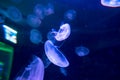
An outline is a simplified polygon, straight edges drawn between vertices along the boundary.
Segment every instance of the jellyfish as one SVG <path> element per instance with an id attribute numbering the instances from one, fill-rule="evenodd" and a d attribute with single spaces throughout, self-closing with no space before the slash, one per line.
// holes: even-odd
<path id="1" fill-rule="evenodd" d="M 61 25 L 59 30 L 58 31 L 55 36 L 55 39 L 58 41 L 62 41 L 66 39 L 70 36 L 71 31 L 70 26 L 67 22 L 66 24 Z M 54 32 L 55 34 L 55 31 Z"/>
<path id="2" fill-rule="evenodd" d="M 72 10 L 67 10 L 64 14 L 64 19 L 68 21 L 71 21 L 75 19 L 76 17 L 76 11 L 71 9 Z"/>
<path id="3" fill-rule="evenodd" d="M 49 3 L 48 3 L 46 7 L 45 5 L 44 14 L 47 16 L 53 14 L 54 14 L 54 8 L 53 4 Z"/>
<path id="4" fill-rule="evenodd" d="M 30 32 L 30 41 L 35 44 L 40 44 L 38 43 L 42 42 L 42 36 L 40 32 L 41 31 L 39 31 L 36 29 L 32 29 Z"/>
<path id="5" fill-rule="evenodd" d="M 22 73 L 23 74 L 21 74 L 14 80 L 43 80 L 44 76 L 44 65 L 42 61 L 39 57 L 35 56 L 33 57 L 33 61 L 26 67 Z"/>
<path id="6" fill-rule="evenodd" d="M 36 4 L 33 11 L 35 15 L 41 19 L 45 18 L 44 17 L 44 6 L 40 4 Z"/>
<path id="7" fill-rule="evenodd" d="M 29 14 L 27 17 L 27 21 L 28 25 L 29 25 L 34 28 L 38 28 L 40 26 L 41 22 L 40 18 L 33 14 Z"/>
<path id="8" fill-rule="evenodd" d="M 69 63 L 65 56 L 64 56 L 60 50 L 58 50 L 58 48 L 49 40 L 48 39 L 45 43 L 44 47 L 45 51 L 45 53 L 48 59 L 54 64 L 60 67 L 68 67 L 69 65 Z"/>
<path id="9" fill-rule="evenodd" d="M 65 76 L 67 76 L 67 70 L 64 68 L 60 67 L 60 71 L 62 75 L 63 74 Z"/>
<path id="10" fill-rule="evenodd" d="M 104 6 L 113 7 L 120 7 L 120 0 L 101 0 L 101 4 Z"/>
<path id="11" fill-rule="evenodd" d="M 21 21 L 23 17 L 22 18 L 22 14 L 19 9 L 14 6 L 10 6 L 9 8 L 8 6 L 7 13 L 7 17 L 13 21 L 17 22 Z"/>
<path id="12" fill-rule="evenodd" d="M 88 55 L 90 51 L 89 50 L 89 49 L 83 46 L 78 46 L 80 47 L 77 47 L 76 46 L 75 51 L 77 55 L 82 57 L 83 56 L 84 56 Z"/>

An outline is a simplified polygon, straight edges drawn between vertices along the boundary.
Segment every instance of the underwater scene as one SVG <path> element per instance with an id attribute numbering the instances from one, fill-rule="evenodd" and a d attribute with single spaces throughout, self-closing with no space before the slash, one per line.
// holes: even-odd
<path id="1" fill-rule="evenodd" d="M 120 0 L 0 0 L 0 80 L 120 80 Z"/>

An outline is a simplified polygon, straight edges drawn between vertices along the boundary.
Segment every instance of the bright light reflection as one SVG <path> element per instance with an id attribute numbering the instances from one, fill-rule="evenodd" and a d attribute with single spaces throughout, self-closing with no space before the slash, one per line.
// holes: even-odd
<path id="1" fill-rule="evenodd" d="M 42 42 L 42 36 L 40 32 L 41 31 L 39 31 L 36 29 L 32 29 L 30 32 L 30 41 L 35 44 L 40 44 L 38 43 Z"/>
<path id="2" fill-rule="evenodd" d="M 45 43 L 44 47 L 46 56 L 47 56 L 50 61 L 54 64 L 60 67 L 68 67 L 69 65 L 69 63 L 65 56 L 62 54 L 63 53 L 56 48 L 58 47 L 55 47 L 53 43 L 49 40 L 48 39 Z"/>
<path id="3" fill-rule="evenodd" d="M 90 51 L 89 50 L 89 49 L 83 46 L 79 46 L 81 47 L 77 47 L 76 46 L 75 51 L 77 55 L 83 57 L 81 56 L 85 56 L 88 55 Z"/>
<path id="4" fill-rule="evenodd" d="M 120 7 L 120 0 L 101 0 L 101 4 L 104 6 L 113 7 Z"/>
<path id="5" fill-rule="evenodd" d="M 43 80 L 44 76 L 44 66 L 42 61 L 39 57 L 35 56 L 34 56 L 33 60 L 30 64 L 30 65 L 27 66 L 21 75 L 20 75 L 14 80 Z"/>
<path id="6" fill-rule="evenodd" d="M 61 25 L 60 28 L 55 36 L 55 39 L 58 41 L 62 41 L 68 38 L 71 32 L 70 25 L 66 23 L 66 24 Z"/>

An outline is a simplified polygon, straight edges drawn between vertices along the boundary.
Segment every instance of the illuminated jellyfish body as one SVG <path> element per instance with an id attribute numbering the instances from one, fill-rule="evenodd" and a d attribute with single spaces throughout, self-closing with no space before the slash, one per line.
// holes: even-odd
<path id="1" fill-rule="evenodd" d="M 44 12 L 44 13 L 46 16 L 50 15 L 54 13 L 54 8 L 53 4 L 49 3 L 48 3 L 46 7 L 45 5 Z"/>
<path id="2" fill-rule="evenodd" d="M 40 18 L 33 14 L 29 14 L 27 17 L 27 21 L 28 25 L 29 25 L 34 28 L 38 28 L 40 26 L 41 22 Z"/>
<path id="3" fill-rule="evenodd" d="M 13 21 L 17 22 L 21 21 L 23 17 L 22 18 L 22 14 L 19 9 L 13 6 L 9 6 L 11 7 L 8 7 L 7 12 L 7 17 Z"/>
<path id="4" fill-rule="evenodd" d="M 76 17 L 76 11 L 71 9 L 71 10 L 66 11 L 64 14 L 64 19 L 68 21 L 71 21 L 75 19 Z"/>
<path id="5" fill-rule="evenodd" d="M 54 31 L 52 32 L 56 34 L 55 37 L 56 40 L 58 41 L 62 41 L 68 38 L 71 32 L 70 26 L 67 22 L 66 24 L 61 25 L 59 30 L 57 31 L 59 32 Z"/>
<path id="6" fill-rule="evenodd" d="M 34 56 L 33 60 L 25 69 L 22 74 L 18 76 L 15 80 L 43 80 L 44 76 L 44 66 L 42 61 L 39 57 L 35 56 Z"/>
<path id="7" fill-rule="evenodd" d="M 63 55 L 61 51 L 60 52 L 56 46 L 55 48 L 55 45 L 49 40 L 48 39 L 45 43 L 44 47 L 45 51 L 45 53 L 48 59 L 54 64 L 60 67 L 68 67 L 69 65 L 69 63 L 65 56 Z"/>
<path id="8" fill-rule="evenodd" d="M 89 50 L 89 49 L 83 46 L 79 46 L 81 47 L 77 47 L 76 46 L 75 51 L 77 55 L 83 57 L 81 56 L 85 56 L 88 55 L 90 51 Z"/>
<path id="9" fill-rule="evenodd" d="M 40 44 L 38 43 L 42 42 L 42 36 L 40 32 L 41 31 L 39 31 L 36 29 L 32 29 L 30 32 L 30 41 L 35 44 Z"/>
<path id="10" fill-rule="evenodd" d="M 120 0 L 101 0 L 101 4 L 104 6 L 113 7 L 120 7 Z"/>
<path id="11" fill-rule="evenodd" d="M 44 17 L 44 6 L 40 4 L 36 4 L 33 11 L 35 15 L 41 19 L 45 18 Z"/>

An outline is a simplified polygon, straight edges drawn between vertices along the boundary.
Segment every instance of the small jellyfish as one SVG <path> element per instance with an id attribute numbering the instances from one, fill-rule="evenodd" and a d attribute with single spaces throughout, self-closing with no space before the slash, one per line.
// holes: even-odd
<path id="1" fill-rule="evenodd" d="M 44 76 L 44 65 L 42 61 L 39 57 L 35 56 L 33 57 L 33 61 L 26 67 L 22 73 L 23 74 L 18 74 L 17 78 L 14 80 L 43 80 Z"/>
<path id="2" fill-rule="evenodd" d="M 45 18 L 44 17 L 44 6 L 40 4 L 36 4 L 33 11 L 37 17 L 39 17 L 41 19 Z"/>
<path id="3" fill-rule="evenodd" d="M 45 5 L 44 14 L 47 16 L 53 14 L 54 14 L 54 8 L 53 4 L 49 3 L 48 3 L 46 7 Z"/>
<path id="4" fill-rule="evenodd" d="M 29 25 L 34 28 L 38 28 L 40 26 L 41 22 L 40 18 L 33 14 L 29 14 L 27 17 L 27 21 L 28 25 Z"/>
<path id="5" fill-rule="evenodd" d="M 81 47 L 77 47 L 76 46 L 75 51 L 77 55 L 83 57 L 81 56 L 85 56 L 88 55 L 90 51 L 89 50 L 89 49 L 83 46 L 79 46 Z"/>
<path id="6" fill-rule="evenodd" d="M 52 43 L 55 43 L 56 41 L 55 37 L 57 33 L 58 32 L 54 30 L 56 29 L 52 29 L 52 30 L 48 32 L 47 37 L 47 39 L 52 41 Z"/>
<path id="7" fill-rule="evenodd" d="M 59 30 L 58 31 L 55 36 L 55 39 L 58 41 L 62 41 L 66 39 L 70 36 L 71 31 L 70 26 L 67 22 L 66 24 L 61 25 Z"/>
<path id="8" fill-rule="evenodd" d="M 22 14 L 19 9 L 14 6 L 10 6 L 9 8 L 8 6 L 7 13 L 7 17 L 13 21 L 17 22 L 21 21 L 23 17 L 22 18 Z"/>
<path id="9" fill-rule="evenodd" d="M 75 19 L 76 17 L 76 11 L 74 10 L 69 10 L 65 12 L 64 15 L 64 19 L 68 21 L 71 21 Z"/>
<path id="10" fill-rule="evenodd" d="M 60 67 L 68 67 L 69 65 L 69 63 L 65 56 L 63 55 L 61 51 L 60 52 L 56 46 L 55 48 L 55 45 L 49 40 L 48 39 L 45 43 L 44 47 L 45 51 L 45 53 L 48 59 L 54 64 Z"/>
<path id="11" fill-rule="evenodd" d="M 67 70 L 66 69 L 61 67 L 60 70 L 61 74 L 64 74 L 62 75 L 67 76 L 68 74 L 67 75 Z"/>
<path id="12" fill-rule="evenodd" d="M 101 0 L 101 4 L 104 6 L 111 7 L 120 7 L 120 0 Z"/>
<path id="13" fill-rule="evenodd" d="M 30 32 L 30 41 L 35 44 L 40 44 L 38 43 L 42 42 L 42 36 L 40 32 L 41 31 L 39 31 L 36 29 L 32 29 Z"/>

